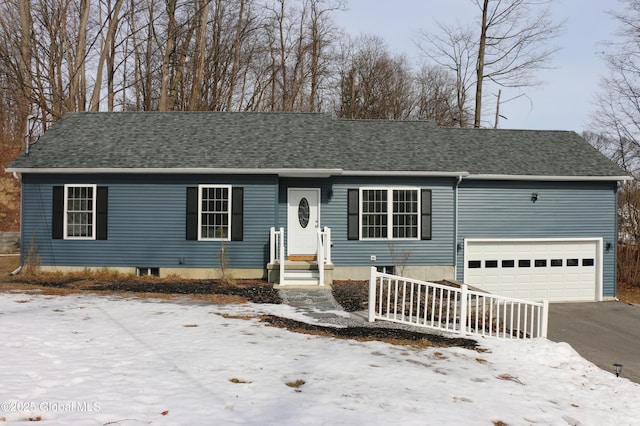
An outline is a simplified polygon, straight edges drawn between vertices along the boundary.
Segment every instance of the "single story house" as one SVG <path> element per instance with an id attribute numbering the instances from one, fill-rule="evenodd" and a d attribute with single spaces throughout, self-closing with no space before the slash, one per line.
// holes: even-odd
<path id="1" fill-rule="evenodd" d="M 368 279 L 372 266 L 422 280 L 456 279 L 497 294 L 530 299 L 563 301 L 608 299 L 616 296 L 617 184 L 630 176 L 572 131 L 555 131 L 442 128 L 425 121 L 345 120 L 315 113 L 184 112 L 67 113 L 6 169 L 22 181 L 22 262 L 31 250 L 38 252 L 41 269 L 62 271 L 107 267 L 131 273 L 209 278 L 225 273 L 236 278 L 268 278 L 275 283 L 317 285 L 339 279 Z"/>

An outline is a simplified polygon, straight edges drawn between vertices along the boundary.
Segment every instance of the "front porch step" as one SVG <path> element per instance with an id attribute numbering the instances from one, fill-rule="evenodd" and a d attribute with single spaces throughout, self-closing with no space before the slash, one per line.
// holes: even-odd
<path id="1" fill-rule="evenodd" d="M 286 285 L 319 285 L 319 271 L 311 269 L 293 270 L 287 270 L 285 266 L 284 281 Z"/>
<path id="2" fill-rule="evenodd" d="M 307 286 L 314 287 L 330 285 L 332 281 L 333 264 L 325 264 L 324 273 L 324 283 L 320 283 L 320 276 L 317 261 L 285 260 L 284 285 L 279 276 L 279 263 L 271 263 L 267 265 L 269 277 L 269 281 L 275 283 L 279 286 Z"/>

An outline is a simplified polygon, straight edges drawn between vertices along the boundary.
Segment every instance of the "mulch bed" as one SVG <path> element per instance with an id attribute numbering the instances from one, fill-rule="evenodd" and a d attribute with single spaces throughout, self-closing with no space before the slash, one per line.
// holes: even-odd
<path id="1" fill-rule="evenodd" d="M 282 300 L 272 284 L 258 280 L 238 280 L 230 285 L 222 285 L 218 280 L 178 280 L 174 281 L 147 279 L 111 279 L 105 280 L 62 279 L 48 280 L 44 278 L 36 278 L 32 279 L 14 279 L 14 281 L 46 287 L 62 288 L 80 290 L 115 292 L 125 292 L 148 293 L 182 295 L 221 295 L 238 296 L 255 303 L 281 304 Z"/>
<path id="2" fill-rule="evenodd" d="M 334 298 L 343 308 L 347 312 L 354 312 L 364 310 L 366 310 L 368 305 L 368 281 L 346 280 L 342 281 L 334 281 L 332 285 L 332 293 Z"/>
<path id="3" fill-rule="evenodd" d="M 412 331 L 394 328 L 362 327 L 351 327 L 339 328 L 310 324 L 286 318 L 279 317 L 271 315 L 264 315 L 261 320 L 278 328 L 285 328 L 291 331 L 349 339 L 366 340 L 374 340 L 425 347 L 437 346 L 438 347 L 448 347 L 455 346 L 474 350 L 478 348 L 478 343 L 474 340 L 463 338 L 451 338 L 439 335 Z"/>

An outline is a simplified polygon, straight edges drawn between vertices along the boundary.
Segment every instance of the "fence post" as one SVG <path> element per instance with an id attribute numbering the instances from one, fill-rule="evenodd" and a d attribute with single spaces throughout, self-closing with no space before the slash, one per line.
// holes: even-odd
<path id="1" fill-rule="evenodd" d="M 468 286 L 465 284 L 461 284 L 461 299 L 460 316 L 459 325 L 461 334 L 466 334 L 466 325 L 467 313 L 468 305 L 467 307 L 468 291 Z"/>
<path id="2" fill-rule="evenodd" d="M 543 303 L 542 323 L 539 337 L 547 338 L 548 320 L 549 308 L 549 304 L 548 300 L 544 300 Z"/>
<path id="3" fill-rule="evenodd" d="M 375 322 L 375 316 L 376 294 L 376 286 L 377 276 L 376 278 L 377 271 L 375 267 L 371 267 L 370 273 L 369 288 L 368 316 L 368 322 Z"/>
<path id="4" fill-rule="evenodd" d="M 284 239 L 285 235 L 284 234 L 284 228 L 280 226 L 279 232 L 280 234 L 278 252 L 279 250 L 279 285 L 285 285 L 285 260 Z"/>
<path id="5" fill-rule="evenodd" d="M 269 242 L 270 248 L 270 258 L 269 263 L 273 264 L 275 263 L 276 255 L 276 246 L 275 239 L 276 241 L 275 232 L 275 228 L 271 226 L 270 231 L 270 244 Z"/>

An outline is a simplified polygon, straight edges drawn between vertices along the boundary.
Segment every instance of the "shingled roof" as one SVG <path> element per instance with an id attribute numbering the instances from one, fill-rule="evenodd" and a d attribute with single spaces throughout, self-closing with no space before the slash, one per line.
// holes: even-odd
<path id="1" fill-rule="evenodd" d="M 29 173 L 48 172 L 81 173 L 95 171 L 106 173 L 147 172 L 176 173 L 203 172 L 305 174 L 408 174 L 459 175 L 486 177 L 627 179 L 627 174 L 574 132 L 557 131 L 442 128 L 424 121 L 345 120 L 318 113 L 185 112 L 131 112 L 97 113 L 83 112 L 68 114 L 54 125 L 31 146 L 29 154 L 22 153 L 6 171 Z"/>

